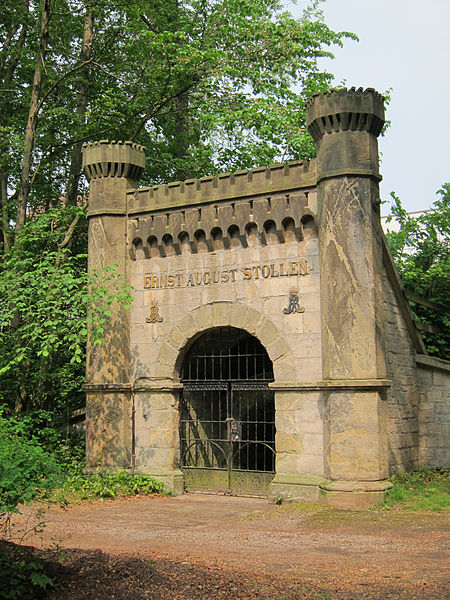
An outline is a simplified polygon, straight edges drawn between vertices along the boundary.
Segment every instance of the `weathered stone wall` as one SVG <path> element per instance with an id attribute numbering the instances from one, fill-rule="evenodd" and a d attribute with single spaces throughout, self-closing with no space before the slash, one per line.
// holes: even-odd
<path id="1" fill-rule="evenodd" d="M 279 331 L 292 352 L 294 358 L 293 371 L 287 372 L 284 379 L 308 381 L 321 378 L 320 357 L 320 301 L 318 284 L 317 239 L 300 242 L 296 242 L 249 248 L 240 247 L 214 252 L 183 255 L 161 258 L 139 259 L 130 263 L 130 282 L 134 289 L 134 302 L 131 311 L 131 348 L 134 377 L 155 376 L 158 364 L 148 358 L 157 356 L 162 346 L 167 342 L 171 331 L 183 317 L 201 307 L 218 303 L 236 303 L 233 312 L 242 317 L 249 308 L 267 317 L 275 326 L 273 343 Z M 298 293 L 301 313 L 285 314 L 283 309 L 288 308 L 290 293 L 295 288 Z M 209 320 L 203 314 L 192 335 L 216 325 L 213 313 Z M 152 309 L 159 314 L 152 323 Z"/>
<path id="2" fill-rule="evenodd" d="M 417 372 L 421 388 L 420 401 L 418 415 L 418 463 L 420 468 L 450 467 L 450 362 L 426 356 L 416 356 Z"/>
<path id="3" fill-rule="evenodd" d="M 230 246 L 224 244 L 219 249 L 197 247 L 181 254 L 177 247 L 171 256 L 149 256 L 137 253 L 136 259 L 130 258 L 128 269 L 135 299 L 131 313 L 131 351 L 134 379 L 146 377 L 152 380 L 177 381 L 183 357 L 197 335 L 209 328 L 228 325 L 246 330 L 261 341 L 273 363 L 276 382 L 316 382 L 322 375 L 320 320 L 320 291 L 318 265 L 318 241 L 312 223 L 309 229 L 285 238 L 274 231 L 273 237 L 267 236 L 262 223 L 249 233 L 243 226 L 244 236 Z M 275 389 L 277 470 L 323 475 L 323 426 L 319 391 Z M 174 457 L 174 442 L 167 438 L 167 450 L 155 446 L 159 420 L 164 417 L 163 437 L 159 438 L 158 445 L 175 430 L 171 402 L 161 405 L 163 398 L 158 395 L 155 402 L 138 398 L 136 409 L 136 449 L 137 465 L 146 463 L 168 468 Z M 298 299 L 300 312 L 288 313 L 289 301 L 294 289 Z M 265 209 L 266 220 L 271 214 Z"/>
<path id="4" fill-rule="evenodd" d="M 387 401 L 388 423 L 387 427 L 389 464 L 390 472 L 411 470 L 417 468 L 418 454 L 418 410 L 420 398 L 420 390 L 416 372 L 415 354 L 416 350 L 411 339 L 404 314 L 398 302 L 398 298 L 386 271 L 383 282 L 385 309 L 385 343 L 387 362 L 387 376 L 392 382 L 387 394 Z"/>
<path id="5" fill-rule="evenodd" d="M 200 333 L 214 327 L 229 326 L 243 329 L 260 340 L 273 363 L 276 422 L 276 470 L 294 479 L 297 474 L 318 479 L 323 476 L 323 415 L 321 393 L 317 383 L 322 377 L 319 253 L 315 216 L 317 209 L 315 160 L 308 163 L 299 162 L 160 186 L 130 190 L 127 195 L 127 274 L 135 298 L 130 314 L 130 356 L 134 422 L 135 467 L 166 480 L 171 488 L 183 477 L 179 471 L 178 408 L 180 369 L 185 355 Z M 312 493 L 311 498 L 318 499 L 318 489 L 316 484 Z"/>
<path id="6" fill-rule="evenodd" d="M 385 267 L 383 283 L 385 310 L 384 332 L 387 362 L 387 376 L 393 382 L 387 394 L 388 404 L 388 443 L 390 472 L 405 471 L 421 468 L 447 466 L 450 462 L 450 363 L 445 361 L 426 356 L 423 342 L 416 328 L 397 273 L 393 267 L 392 258 L 385 244 L 384 251 L 384 263 Z"/>

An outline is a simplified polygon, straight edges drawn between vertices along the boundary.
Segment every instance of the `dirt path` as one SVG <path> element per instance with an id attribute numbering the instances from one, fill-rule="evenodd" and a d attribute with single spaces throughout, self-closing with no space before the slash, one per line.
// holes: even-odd
<path id="1" fill-rule="evenodd" d="M 118 559 L 153 559 L 155 565 L 171 565 L 170 569 L 177 571 L 180 582 L 186 579 L 196 581 L 203 568 L 210 573 L 233 573 L 239 580 L 235 591 L 223 596 L 208 587 L 204 595 L 195 595 L 192 591 L 179 595 L 174 590 L 161 598 L 288 598 L 376 598 L 391 597 L 418 598 L 422 597 L 447 599 L 450 595 L 448 564 L 449 518 L 438 514 L 415 516 L 398 512 L 342 512 L 327 510 L 301 512 L 290 506 L 275 507 L 267 505 L 267 500 L 191 494 L 176 498 L 157 498 L 99 503 L 63 510 L 52 507 L 45 517 L 46 525 L 44 532 L 33 538 L 32 544 L 47 547 L 56 542 L 60 547 L 102 551 Z M 261 590 L 257 595 L 248 595 L 245 585 L 262 579 L 270 586 L 277 585 L 266 597 Z M 291 590 L 300 585 L 312 585 L 326 595 L 306 595 Z M 26 509 L 24 517 L 30 516 L 33 509 Z M 139 594 L 117 598 L 140 598 Z M 197 576 L 188 569 L 197 569 Z M 157 598 L 149 593 L 143 597 Z M 243 588 L 247 595 L 239 596 Z M 104 598 L 101 594 L 91 598 Z"/>

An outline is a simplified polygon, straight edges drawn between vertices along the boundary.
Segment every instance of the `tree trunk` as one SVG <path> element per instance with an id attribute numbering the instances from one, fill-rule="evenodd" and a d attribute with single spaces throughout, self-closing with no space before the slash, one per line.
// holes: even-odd
<path id="1" fill-rule="evenodd" d="M 66 191 L 66 200 L 68 205 L 76 205 L 77 200 L 79 180 L 81 175 L 82 159 L 82 142 L 75 142 L 72 148 L 70 168 Z M 94 18 L 93 9 L 97 0 L 89 0 L 86 7 L 87 13 L 85 19 L 84 26 L 82 47 L 80 53 L 80 62 L 86 62 L 91 58 L 94 35 Z M 83 76 L 77 95 L 77 99 L 76 114 L 80 124 L 85 123 L 85 117 L 88 100 L 88 79 L 87 74 Z"/>
<path id="2" fill-rule="evenodd" d="M 9 229 L 9 217 L 7 203 L 8 199 L 7 190 L 7 174 L 6 170 L 2 167 L 0 174 L 0 187 L 1 209 L 1 229 L 3 241 L 3 250 L 7 253 L 10 249 L 10 241 L 8 229 Z"/>
<path id="3" fill-rule="evenodd" d="M 185 91 L 175 98 L 175 121 L 176 125 L 175 132 L 175 154 L 178 159 L 184 159 L 188 156 L 189 142 L 189 114 L 188 110 L 189 106 L 189 98 L 188 91 Z M 179 165 L 176 175 L 176 179 L 183 180 L 190 178 L 190 170 L 186 167 L 180 167 Z"/>
<path id="4" fill-rule="evenodd" d="M 39 53 L 37 58 L 34 76 L 28 117 L 25 135 L 18 196 L 16 223 L 16 231 L 20 231 L 25 225 L 27 205 L 30 189 L 30 176 L 33 159 L 33 154 L 38 116 L 43 74 L 45 66 L 45 60 L 48 46 L 49 30 L 49 24 L 51 12 L 51 0 L 44 0 L 41 19 L 41 24 L 39 46 Z"/>
<path id="5" fill-rule="evenodd" d="M 10 32 L 10 36 L 3 40 L 3 55 L 0 65 L 1 76 L 0 78 L 2 87 L 6 90 L 13 88 L 14 77 L 28 33 L 27 19 L 29 14 L 29 0 L 23 0 L 23 8 L 22 23 L 17 23 L 14 30 Z M 11 247 L 11 242 L 9 232 L 10 211 L 8 205 L 8 167 L 4 164 L 0 169 L 0 183 L 1 231 L 3 243 L 3 251 L 8 252 Z M 9 153 L 10 149 L 10 141 L 4 117 L 13 113 L 13 109 L 7 93 L 5 93 L 0 115 L 0 129 L 6 133 L 2 133 L 1 150 L 5 155 Z M 14 42 L 15 37 L 19 30 L 18 40 Z"/>

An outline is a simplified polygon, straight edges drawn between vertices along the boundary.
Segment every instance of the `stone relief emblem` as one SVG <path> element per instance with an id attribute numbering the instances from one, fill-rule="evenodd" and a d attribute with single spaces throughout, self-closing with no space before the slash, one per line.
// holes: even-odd
<path id="1" fill-rule="evenodd" d="M 291 289 L 289 293 L 289 300 L 288 307 L 283 309 L 283 314 L 300 313 L 304 313 L 306 308 L 299 306 L 299 297 L 297 289 Z"/>
<path id="2" fill-rule="evenodd" d="M 162 322 L 163 318 L 159 315 L 159 307 L 156 301 L 151 301 L 150 312 L 149 317 L 146 318 L 146 322 L 149 323 L 153 323 Z"/>

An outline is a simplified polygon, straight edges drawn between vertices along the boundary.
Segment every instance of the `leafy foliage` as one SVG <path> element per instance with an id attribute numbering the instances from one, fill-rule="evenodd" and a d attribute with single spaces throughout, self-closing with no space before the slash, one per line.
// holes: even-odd
<path id="1" fill-rule="evenodd" d="M 115 273 L 114 264 L 102 273 L 86 273 L 86 253 L 77 253 L 77 248 L 61 248 L 61 241 L 72 218 L 81 215 L 84 219 L 84 212 L 79 207 L 62 207 L 50 210 L 27 222 L 10 251 L 4 255 L 0 270 L 0 376 L 4 382 L 0 394 L 0 400 L 8 403 L 10 408 L 31 409 L 41 408 L 61 410 L 74 408 L 81 400 L 79 393 L 84 375 L 84 356 L 88 327 L 94 343 L 101 343 L 104 323 L 109 318 L 111 303 L 118 302 L 128 307 L 132 299 L 129 289 Z"/>
<path id="2" fill-rule="evenodd" d="M 39 532 L 46 525 L 43 521 L 43 510 L 37 511 L 37 521 L 18 529 L 11 522 L 11 514 L 20 511 L 20 506 L 31 501 L 48 498 L 56 488 L 63 486 L 65 463 L 68 449 L 63 450 L 61 433 L 49 426 L 52 415 L 41 411 L 33 415 L 7 417 L 2 410 L 0 414 L 0 579 L 2 583 L 1 594 L 2 598 L 15 599 L 31 597 L 41 597 L 42 591 L 53 585 L 53 581 L 45 573 L 43 561 L 22 546 L 29 532 Z"/>
<path id="3" fill-rule="evenodd" d="M 7 418 L 0 414 L 0 517 L 16 511 L 19 505 L 28 502 L 57 487 L 61 481 L 61 470 L 54 456 L 45 451 L 40 442 L 30 430 L 30 420 L 26 418 L 19 419 Z"/>
<path id="4" fill-rule="evenodd" d="M 154 494 L 166 493 L 162 484 L 145 475 L 123 472 L 115 474 L 100 473 L 90 477 L 83 476 L 81 470 L 82 460 L 76 447 L 65 445 L 62 433 L 51 427 L 52 413 L 39 412 L 30 416 L 8 417 L 0 413 L 0 580 L 3 584 L 1 597 L 12 600 L 29 597 L 32 590 L 35 597 L 41 597 L 42 590 L 52 586 L 53 582 L 44 571 L 45 562 L 31 553 L 22 545 L 27 536 L 28 530 L 20 531 L 19 539 L 11 524 L 10 515 L 20 510 L 20 505 L 35 500 L 57 501 L 64 502 L 100 498 L 113 498 L 119 495 Z M 38 521 L 29 530 L 36 532 L 46 526 L 41 512 Z"/>
<path id="5" fill-rule="evenodd" d="M 44 562 L 35 557 L 29 556 L 29 552 L 25 549 L 6 543 L 0 541 L 0 581 L 5 582 L 6 586 L 2 586 L 2 597 L 6 600 L 17 600 L 30 597 L 30 589 L 41 591 L 53 586 L 54 582 L 44 571 Z M 32 597 L 43 597 L 38 592 Z"/>
<path id="6" fill-rule="evenodd" d="M 148 475 L 142 474 L 132 474 L 125 471 L 114 473 L 103 472 L 88 476 L 78 473 L 68 476 L 65 481 L 63 486 L 58 492 L 58 496 L 63 500 L 67 501 L 86 500 L 112 498 L 120 496 L 167 494 L 162 483 L 156 481 Z"/>
<path id="7" fill-rule="evenodd" d="M 446 183 L 438 193 L 440 197 L 433 205 L 432 209 L 418 216 L 409 215 L 402 206 L 398 197 L 392 194 L 392 215 L 401 227 L 398 232 L 392 231 L 387 233 L 387 239 L 394 259 L 406 290 L 435 303 L 441 308 L 437 311 L 414 302 L 410 303 L 413 311 L 418 320 L 440 330 L 439 334 L 423 332 L 424 340 L 429 354 L 450 360 L 450 310 L 448 301 L 450 296 L 450 184 Z"/>

